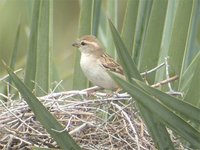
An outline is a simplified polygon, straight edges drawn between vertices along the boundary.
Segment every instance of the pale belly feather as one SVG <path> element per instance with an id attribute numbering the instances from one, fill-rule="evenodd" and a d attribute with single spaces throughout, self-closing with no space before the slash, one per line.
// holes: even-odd
<path id="1" fill-rule="evenodd" d="M 98 61 L 98 60 L 93 58 L 92 56 L 92 58 L 88 56 L 87 57 L 81 56 L 81 59 L 80 64 L 83 71 L 85 75 L 88 79 L 88 80 L 92 82 L 93 84 L 106 89 L 114 89 L 118 88 L 118 87 L 111 77 L 109 75 L 102 67 Z M 95 61 L 98 63 L 92 63 L 90 62 L 95 62 Z"/>

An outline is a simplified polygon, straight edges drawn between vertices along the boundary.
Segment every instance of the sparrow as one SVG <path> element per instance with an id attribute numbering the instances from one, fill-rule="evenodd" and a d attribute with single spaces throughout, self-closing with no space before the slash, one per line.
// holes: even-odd
<path id="1" fill-rule="evenodd" d="M 76 47 L 80 50 L 81 54 L 80 63 L 81 68 L 84 74 L 87 78 L 90 81 L 95 85 L 105 89 L 114 90 L 120 89 L 119 88 L 119 87 L 115 81 L 111 78 L 107 71 L 109 70 L 110 71 L 122 78 L 125 79 L 125 78 L 122 67 L 110 56 L 106 53 L 103 47 L 96 37 L 92 35 L 85 35 L 73 43 L 72 46 Z"/>

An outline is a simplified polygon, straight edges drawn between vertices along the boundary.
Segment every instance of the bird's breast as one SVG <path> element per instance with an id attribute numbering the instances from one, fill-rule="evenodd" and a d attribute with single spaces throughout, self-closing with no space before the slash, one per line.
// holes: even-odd
<path id="1" fill-rule="evenodd" d="M 96 58 L 89 55 L 83 55 L 82 53 L 81 58 L 80 65 L 85 75 L 88 79 L 89 80 L 95 85 L 102 87 L 106 89 L 116 89 L 117 87 L 116 83 L 115 83 L 106 71 L 102 66 L 99 60 L 99 59 Z"/>

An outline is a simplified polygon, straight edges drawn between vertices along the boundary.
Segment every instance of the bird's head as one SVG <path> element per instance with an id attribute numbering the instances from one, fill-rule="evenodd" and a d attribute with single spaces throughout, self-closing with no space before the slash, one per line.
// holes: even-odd
<path id="1" fill-rule="evenodd" d="M 86 35 L 82 37 L 73 43 L 72 46 L 76 47 L 82 52 L 80 53 L 95 54 L 101 54 L 103 53 L 103 49 L 100 43 L 95 36 L 91 35 Z"/>

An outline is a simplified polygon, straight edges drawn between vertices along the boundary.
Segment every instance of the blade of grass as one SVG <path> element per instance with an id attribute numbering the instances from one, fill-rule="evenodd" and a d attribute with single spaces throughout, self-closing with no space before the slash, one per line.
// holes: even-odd
<path id="1" fill-rule="evenodd" d="M 130 54 L 132 55 L 132 51 L 133 47 L 134 36 L 136 25 L 136 23 L 138 11 L 139 0 L 128 0 L 127 4 L 126 9 L 125 17 L 123 23 L 122 32 L 121 36 L 125 45 L 127 48 Z"/>
<path id="2" fill-rule="evenodd" d="M 55 81 L 59 81 L 60 79 L 55 62 L 53 58 L 53 52 L 54 44 L 53 46 L 54 41 L 53 38 L 54 40 L 53 31 L 54 31 L 53 27 L 54 29 L 53 24 L 53 15 L 54 11 L 53 13 L 54 10 L 53 5 L 54 7 L 53 2 L 53 0 L 49 0 L 51 1 L 50 4 L 50 8 L 49 12 L 50 10 L 49 17 L 50 15 L 49 22 L 49 56 L 50 58 L 49 63 L 50 65 L 49 70 L 50 68 L 49 73 L 49 78 L 50 82 L 53 81 L 53 82 Z M 54 89 L 55 87 L 55 85 L 54 84 L 50 84 L 50 89 Z M 56 90 L 58 90 L 57 88 Z"/>
<path id="3" fill-rule="evenodd" d="M 195 71 L 193 77 L 192 77 L 188 92 L 187 93 L 184 98 L 184 101 L 186 101 L 191 104 L 195 106 L 200 108 L 200 91 L 199 93 L 200 87 L 200 79 L 199 81 L 200 73 L 200 58 L 195 69 Z"/>
<path id="4" fill-rule="evenodd" d="M 20 37 L 19 39 L 20 34 L 20 30 L 21 26 L 20 19 L 19 22 L 17 26 L 17 30 L 16 34 L 14 47 L 12 53 L 10 63 L 9 67 L 10 65 L 10 68 L 14 70 L 14 69 L 16 62 L 18 52 L 19 42 Z"/>
<path id="5" fill-rule="evenodd" d="M 36 83 L 35 92 L 37 96 L 42 96 L 48 93 L 49 88 L 50 89 L 49 85 L 50 79 L 49 73 L 50 49 L 49 51 L 50 45 L 49 47 L 50 41 L 49 42 L 50 32 L 50 27 L 49 29 L 50 22 L 49 20 L 51 16 L 50 15 L 50 1 L 52 4 L 52 0 L 42 0 L 41 3 L 39 17 L 38 35 L 37 52 L 37 56 L 36 75 L 35 81 Z M 52 43 L 52 40 L 51 41 Z"/>
<path id="6" fill-rule="evenodd" d="M 31 26 L 31 30 L 29 42 L 29 46 L 28 50 L 26 66 L 25 73 L 24 82 L 31 91 L 34 89 L 34 82 L 32 81 L 35 81 L 36 63 L 37 51 L 37 47 L 38 29 L 38 24 L 40 8 L 40 0 L 35 0 L 34 3 L 32 17 Z"/>
<path id="7" fill-rule="evenodd" d="M 143 72 L 150 69 L 155 67 L 158 64 L 159 56 L 161 48 L 162 39 L 164 27 L 166 13 L 167 11 L 168 0 L 164 0 L 162 1 L 158 0 L 154 0 L 153 2 L 149 20 L 148 25 L 146 31 L 145 39 L 142 43 L 142 47 L 139 58 L 140 58 L 138 63 L 139 69 L 139 70 Z M 147 81 L 151 84 L 153 84 L 155 79 L 155 73 L 152 73 L 147 76 Z"/>
<path id="8" fill-rule="evenodd" d="M 184 72 L 194 58 L 197 54 L 199 51 L 200 47 L 199 42 L 200 44 L 200 41 L 198 37 L 199 33 L 199 28 L 200 18 L 199 13 L 200 15 L 200 8 L 199 1 L 197 0 L 193 0 L 193 4 L 192 7 L 190 23 L 189 28 L 189 33 L 187 38 L 186 51 L 184 56 L 183 63 L 182 67 L 181 72 Z"/>
<path id="9" fill-rule="evenodd" d="M 12 53 L 10 61 L 10 63 L 9 67 L 13 70 L 14 70 L 16 62 L 18 51 L 19 44 L 20 28 L 21 28 L 20 19 L 17 27 L 17 31 L 16 34 L 14 47 Z M 8 86 L 8 90 L 6 87 L 6 92 L 7 94 L 10 94 L 8 93 L 7 92 L 10 92 L 11 88 L 11 81 L 9 77 L 8 79 L 8 84 L 9 82 Z"/>
<path id="10" fill-rule="evenodd" d="M 143 40 L 144 40 L 148 23 L 153 1 L 151 0 L 140 0 L 139 3 L 138 13 L 136 23 L 136 27 L 134 37 L 134 43 L 133 48 L 132 57 L 136 64 L 137 66 L 138 64 L 138 62 L 140 58 L 139 57 L 142 47 Z"/>
<path id="11" fill-rule="evenodd" d="M 101 6 L 102 1 L 100 0 L 94 0 L 96 1 L 92 1 L 94 2 L 93 7 L 93 15 L 92 19 L 93 17 L 92 30 L 92 35 L 93 35 L 97 36 L 98 32 L 100 18 L 100 14 Z"/>
<path id="12" fill-rule="evenodd" d="M 163 63 L 165 59 L 168 55 L 169 48 L 171 36 L 172 35 L 172 31 L 175 15 L 177 8 L 176 10 L 179 1 L 170 1 L 172 0 L 168 1 L 167 11 L 165 21 L 163 34 L 162 39 L 161 49 L 160 50 L 158 64 L 159 64 Z M 163 68 L 156 72 L 155 83 L 156 83 L 166 78 L 165 69 Z"/>
<path id="13" fill-rule="evenodd" d="M 170 67 L 171 67 L 173 71 L 171 73 L 173 74 L 180 75 L 183 62 L 184 55 L 186 51 L 187 43 L 189 32 L 189 28 L 191 17 L 193 5 L 193 1 L 181 0 L 178 4 L 175 18 L 173 26 L 172 35 L 172 37 L 170 41 L 169 51 L 170 63 Z M 173 85 L 177 88 L 178 81 L 177 84 Z"/>
<path id="14" fill-rule="evenodd" d="M 110 31 L 109 24 L 106 19 L 109 18 L 111 21 L 112 19 L 113 24 L 117 27 L 118 27 L 118 12 L 117 14 L 118 8 L 118 1 L 114 0 L 109 0 L 107 1 L 106 2 L 107 6 L 106 17 L 104 21 L 106 22 L 106 35 L 105 35 L 107 38 L 106 43 L 105 47 L 106 45 L 106 52 L 112 56 L 113 58 L 117 59 L 117 57 L 114 44 L 112 38 L 111 38 L 112 36 Z"/>
<path id="15" fill-rule="evenodd" d="M 188 90 L 191 83 L 191 80 L 193 76 L 196 69 L 196 67 L 198 63 L 200 60 L 200 52 L 199 52 L 188 67 L 187 68 L 184 73 L 180 76 L 179 87 L 179 91 L 186 93 L 187 93 Z"/>

